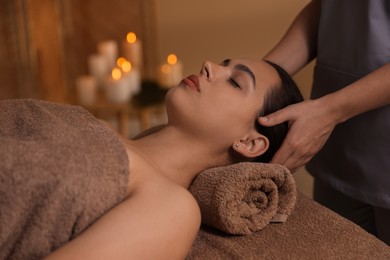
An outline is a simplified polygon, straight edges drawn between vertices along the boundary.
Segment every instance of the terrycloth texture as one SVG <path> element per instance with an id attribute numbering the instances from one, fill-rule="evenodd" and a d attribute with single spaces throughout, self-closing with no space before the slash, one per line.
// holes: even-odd
<path id="1" fill-rule="evenodd" d="M 77 236 L 98 218 L 123 199 L 127 192 L 128 174 L 128 159 L 124 148 L 113 131 L 107 128 L 83 108 L 40 101 L 28 100 L 0 100 L 0 259 L 39 259 Z"/>
<path id="2" fill-rule="evenodd" d="M 201 210 L 202 218 L 202 223 L 216 228 L 229 234 L 246 235 L 262 229 L 272 221 L 279 222 L 284 222 L 294 209 L 296 198 L 296 189 L 294 180 L 288 169 L 280 165 L 274 164 L 244 162 L 222 167 L 218 167 L 207 170 L 199 174 L 191 185 L 190 190 L 198 202 Z"/>
<path id="3" fill-rule="evenodd" d="M 262 230 L 247 236 L 239 236 L 227 235 L 217 230 L 203 226 L 199 233 L 187 258 L 188 260 L 197 259 L 211 259 L 215 260 L 236 259 L 316 259 L 390 259 L 390 247 L 385 244 L 353 223 L 343 218 L 299 193 L 295 209 L 286 223 L 282 224 L 268 225 Z"/>

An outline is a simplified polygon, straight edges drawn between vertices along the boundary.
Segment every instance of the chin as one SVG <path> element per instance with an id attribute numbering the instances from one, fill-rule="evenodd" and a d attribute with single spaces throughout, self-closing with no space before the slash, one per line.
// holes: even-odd
<path id="1" fill-rule="evenodd" d="M 192 112 L 197 110 L 193 107 L 191 107 L 191 103 L 181 90 L 176 87 L 171 89 L 167 93 L 165 97 L 165 103 L 168 120 L 168 123 L 174 124 L 185 125 L 189 124 L 193 119 L 196 113 Z"/>

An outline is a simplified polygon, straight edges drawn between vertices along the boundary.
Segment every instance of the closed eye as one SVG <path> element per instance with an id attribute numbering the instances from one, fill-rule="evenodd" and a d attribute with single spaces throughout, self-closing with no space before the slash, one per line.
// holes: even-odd
<path id="1" fill-rule="evenodd" d="M 228 80 L 231 85 L 236 88 L 240 88 L 241 90 L 241 86 L 232 78 L 228 78 L 230 79 Z"/>

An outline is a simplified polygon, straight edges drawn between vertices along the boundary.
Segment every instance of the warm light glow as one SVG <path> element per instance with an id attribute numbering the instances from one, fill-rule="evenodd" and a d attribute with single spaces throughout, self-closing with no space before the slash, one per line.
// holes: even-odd
<path id="1" fill-rule="evenodd" d="M 121 74 L 122 74 L 120 69 L 119 68 L 115 68 L 113 69 L 111 74 L 113 79 L 115 80 L 119 80 L 121 78 Z"/>
<path id="2" fill-rule="evenodd" d="M 161 67 L 161 71 L 165 74 L 168 74 L 171 70 L 171 66 L 169 64 L 165 64 Z"/>
<path id="3" fill-rule="evenodd" d="M 127 41 L 127 42 L 131 43 L 135 43 L 137 39 L 137 37 L 135 33 L 133 32 L 129 32 L 126 37 Z"/>
<path id="4" fill-rule="evenodd" d="M 167 60 L 168 64 L 173 65 L 177 63 L 177 56 L 174 54 L 169 54 L 167 58 Z"/>
<path id="5" fill-rule="evenodd" d="M 126 60 L 124 57 L 121 57 L 117 59 L 117 65 L 118 67 L 122 67 L 123 63 L 127 61 Z"/>
<path id="6" fill-rule="evenodd" d="M 121 67 L 123 72 L 127 73 L 131 71 L 132 66 L 130 62 L 128 61 L 124 61 Z"/>

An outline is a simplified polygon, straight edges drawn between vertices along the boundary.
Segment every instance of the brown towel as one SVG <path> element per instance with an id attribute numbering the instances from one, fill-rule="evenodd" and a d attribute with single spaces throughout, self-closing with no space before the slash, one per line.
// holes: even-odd
<path id="1" fill-rule="evenodd" d="M 282 225 L 269 225 L 260 231 L 248 236 L 228 236 L 217 230 L 202 226 L 200 231 L 187 258 L 189 260 L 197 260 L 210 259 L 214 260 L 237 259 L 253 260 L 262 259 L 266 260 L 281 259 L 305 259 L 309 260 L 316 259 L 358 259 L 365 260 L 370 259 L 374 260 L 390 259 L 390 247 L 373 236 L 358 226 L 315 202 L 302 194 L 298 192 L 296 205 L 294 210 L 289 217 L 287 222 Z"/>
<path id="2" fill-rule="evenodd" d="M 2 100 L 0 104 L 0 259 L 40 259 L 78 235 L 101 216 L 124 198 L 127 193 L 129 164 L 126 152 L 115 133 L 101 123 L 83 108 L 69 105 L 61 105 L 37 100 Z"/>
<path id="3" fill-rule="evenodd" d="M 230 234 L 243 235 L 247 235 L 262 229 L 273 221 L 280 222 L 284 222 L 294 209 L 296 198 L 296 189 L 294 180 L 288 169 L 280 165 L 273 164 L 255 163 L 245 162 L 222 167 L 218 167 L 207 170 L 199 174 L 190 187 L 191 192 L 197 200 L 201 209 L 202 219 L 202 223 Z"/>

